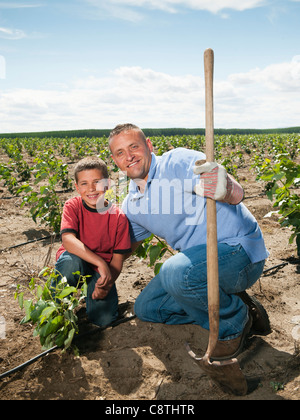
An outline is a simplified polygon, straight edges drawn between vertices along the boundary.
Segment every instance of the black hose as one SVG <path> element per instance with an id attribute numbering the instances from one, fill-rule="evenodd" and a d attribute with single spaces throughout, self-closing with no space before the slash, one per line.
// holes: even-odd
<path id="1" fill-rule="evenodd" d="M 49 235 L 44 237 L 32 240 L 12 246 L 5 248 L 0 250 L 0 252 L 3 252 L 12 249 L 27 245 L 28 244 L 34 243 L 40 241 L 48 239 L 49 239 L 54 235 Z"/>
<path id="2" fill-rule="evenodd" d="M 38 355 L 22 364 L 16 367 L 9 371 L 5 372 L 5 373 L 0 375 L 0 380 L 22 369 L 38 360 L 40 358 L 47 355 L 48 354 L 58 348 L 58 346 L 55 346 Z"/>
<path id="3" fill-rule="evenodd" d="M 58 346 L 53 346 L 53 347 L 47 350 L 31 359 L 20 365 L 0 375 L 0 380 L 1 380 L 19 371 L 33 363 L 39 359 L 47 355 L 51 352 L 59 348 Z M 74 341 L 77 340 L 81 339 L 83 337 L 103 331 L 111 327 L 115 327 L 123 323 L 130 321 L 136 317 L 137 316 L 133 315 L 127 318 L 122 318 L 116 321 L 115 322 L 104 327 L 98 327 L 83 333 L 76 337 L 75 337 Z"/>
<path id="4" fill-rule="evenodd" d="M 271 270 L 282 268 L 286 266 L 287 264 L 288 266 L 288 262 L 284 262 L 286 263 L 282 263 L 274 266 L 263 271 L 263 274 L 266 274 L 268 272 L 273 271 Z"/>

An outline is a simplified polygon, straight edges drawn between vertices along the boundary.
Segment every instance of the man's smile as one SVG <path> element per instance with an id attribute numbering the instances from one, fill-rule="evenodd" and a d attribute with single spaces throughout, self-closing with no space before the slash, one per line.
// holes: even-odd
<path id="1" fill-rule="evenodd" d="M 129 165 L 128 164 L 128 168 L 130 168 L 134 166 L 141 161 L 139 160 L 137 161 L 136 161 L 132 163 Z"/>

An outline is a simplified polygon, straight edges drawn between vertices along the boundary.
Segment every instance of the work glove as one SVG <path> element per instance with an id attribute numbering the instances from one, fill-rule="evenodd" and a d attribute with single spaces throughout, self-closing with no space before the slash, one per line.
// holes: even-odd
<path id="1" fill-rule="evenodd" d="M 236 205 L 240 203 L 244 196 L 244 192 L 241 186 L 233 177 L 228 174 L 223 166 L 218 164 L 215 162 L 208 162 L 201 160 L 196 162 L 193 171 L 196 175 L 201 175 L 199 182 L 195 187 L 194 190 L 197 195 L 213 199 L 217 201 L 225 202 L 229 204 Z"/>

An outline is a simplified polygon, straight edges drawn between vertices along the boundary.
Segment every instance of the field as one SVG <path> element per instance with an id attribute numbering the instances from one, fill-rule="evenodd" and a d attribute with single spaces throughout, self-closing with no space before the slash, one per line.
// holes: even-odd
<path id="1" fill-rule="evenodd" d="M 130 320 L 117 326 L 90 335 L 75 341 L 81 355 L 76 356 L 70 351 L 55 350 L 29 366 L 0 381 L 0 400 L 34 399 L 133 400 L 207 400 L 239 399 L 250 400 L 298 400 L 300 395 L 299 331 L 300 327 L 300 222 L 299 188 L 300 184 L 300 134 L 276 134 L 216 135 L 216 160 L 238 179 L 245 189 L 245 202 L 260 224 L 270 255 L 265 267 L 266 271 L 259 281 L 249 292 L 262 302 L 270 317 L 273 332 L 266 337 L 250 337 L 246 350 L 239 358 L 244 373 L 251 379 L 255 378 L 260 385 L 245 397 L 236 397 L 223 393 L 200 369 L 187 353 L 185 346 L 186 340 L 200 357 L 206 351 L 208 333 L 195 325 L 174 326 L 146 323 L 130 318 L 136 297 L 154 275 L 154 266 L 168 257 L 168 252 L 159 260 L 150 251 L 151 263 L 148 252 L 144 259 L 134 255 L 129 258 L 117 283 L 120 300 L 120 311 Z M 25 362 L 43 351 L 38 337 L 33 337 L 34 327 L 30 324 L 20 324 L 24 314 L 14 297 L 18 284 L 25 286 L 47 265 L 54 266 L 56 251 L 60 245 L 59 237 L 49 236 L 58 231 L 62 206 L 66 199 L 76 194 L 73 187 L 72 172 L 75 161 L 86 155 L 99 155 L 108 163 L 112 177 L 119 184 L 120 176 L 109 156 L 106 137 L 40 138 L 34 137 L 20 138 L 0 139 L 0 375 Z M 181 147 L 204 150 L 204 137 L 193 135 L 151 137 L 156 153 L 160 154 L 172 148 Z M 84 308 L 79 306 L 78 313 L 80 332 L 90 329 Z M 122 202 L 124 185 L 117 188 L 116 203 Z M 155 237 L 152 244 L 158 245 Z"/>

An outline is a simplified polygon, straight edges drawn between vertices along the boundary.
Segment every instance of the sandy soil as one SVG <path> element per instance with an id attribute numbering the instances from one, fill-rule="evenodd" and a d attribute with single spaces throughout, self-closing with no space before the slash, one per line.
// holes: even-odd
<path id="1" fill-rule="evenodd" d="M 258 220 L 263 231 L 266 243 L 271 254 L 266 264 L 266 269 L 285 262 L 286 266 L 267 272 L 249 292 L 261 301 L 268 312 L 272 326 L 272 333 L 266 337 L 253 337 L 248 341 L 246 350 L 239 358 L 242 369 L 247 377 L 257 379 L 260 385 L 244 398 L 225 394 L 203 373 L 195 361 L 188 354 L 184 345 L 187 340 L 197 355 L 202 356 L 206 350 L 208 333 L 196 325 L 173 326 L 145 323 L 135 319 L 93 335 L 79 341 L 80 357 L 76 357 L 71 353 L 62 354 L 58 349 L 26 368 L 0 381 L 0 400 L 32 399 L 131 400 L 207 400 L 237 399 L 248 400 L 297 400 L 300 396 L 299 344 L 292 338 L 293 318 L 300 315 L 300 267 L 294 244 L 289 244 L 290 229 L 280 227 L 276 216 L 263 218 L 272 208 L 270 201 L 262 196 L 263 186 L 255 181 L 255 175 L 250 173 L 249 166 L 238 172 L 246 193 L 245 203 Z M 41 353 L 39 339 L 32 336 L 33 326 L 18 324 L 24 316 L 13 297 L 17 283 L 24 281 L 43 267 L 50 245 L 49 239 L 31 243 L 13 249 L 9 247 L 49 235 L 46 229 L 35 224 L 27 214 L 27 209 L 20 209 L 20 198 L 11 198 L 5 188 L 0 186 L 0 297 L 0 315 L 2 319 L 0 334 L 0 375 Z M 146 261 L 132 257 L 126 261 L 124 269 L 117 283 L 121 307 L 130 317 L 136 297 L 153 276 L 153 270 Z M 52 249 L 51 264 L 54 264 L 55 253 L 60 244 L 57 240 Z"/>

